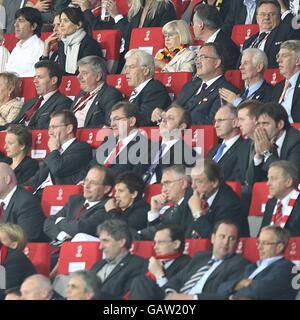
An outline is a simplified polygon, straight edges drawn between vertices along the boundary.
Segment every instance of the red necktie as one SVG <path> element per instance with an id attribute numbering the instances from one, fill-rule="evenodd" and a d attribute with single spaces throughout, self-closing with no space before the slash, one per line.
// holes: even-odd
<path id="1" fill-rule="evenodd" d="M 76 214 L 75 217 L 76 220 L 79 220 L 82 214 L 85 213 L 89 206 L 89 203 L 85 203 L 79 210 Z"/>
<path id="2" fill-rule="evenodd" d="M 280 225 L 282 218 L 283 215 L 282 210 L 282 205 L 283 207 L 281 200 L 279 200 L 277 206 L 275 214 L 272 217 L 272 222 L 276 225 Z"/>
<path id="3" fill-rule="evenodd" d="M 31 108 L 26 111 L 23 119 L 22 120 L 26 121 L 30 121 L 32 117 L 35 112 L 40 106 L 43 100 L 44 100 L 43 96 L 41 96 L 41 98 L 40 96 L 36 102 L 35 102 Z"/>
<path id="4" fill-rule="evenodd" d="M 0 204 L 0 221 L 1 223 L 4 219 L 4 207 L 5 203 L 2 201 Z"/>
<path id="5" fill-rule="evenodd" d="M 76 103 L 73 108 L 73 112 L 74 114 L 78 111 L 83 109 L 85 107 L 86 103 L 89 99 L 90 98 L 90 94 L 89 92 L 80 97 Z"/>
<path id="6" fill-rule="evenodd" d="M 208 204 L 207 200 L 205 199 L 201 199 L 200 209 L 201 215 L 205 215 L 207 213 L 209 205 Z"/>
<path id="7" fill-rule="evenodd" d="M 91 10 L 91 11 L 93 15 L 93 16 L 98 17 L 101 15 L 101 6 L 99 6 L 95 8 Z"/>
<path id="8" fill-rule="evenodd" d="M 108 159 L 106 159 L 103 165 L 106 167 L 110 165 L 114 160 L 118 154 L 123 144 L 122 141 L 119 141 L 112 152 Z"/>

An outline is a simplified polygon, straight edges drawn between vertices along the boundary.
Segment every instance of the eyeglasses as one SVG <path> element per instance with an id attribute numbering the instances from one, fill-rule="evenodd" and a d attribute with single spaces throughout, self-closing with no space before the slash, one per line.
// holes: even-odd
<path id="1" fill-rule="evenodd" d="M 161 186 L 163 187 L 167 187 L 171 184 L 178 181 L 182 180 L 182 178 L 179 178 L 181 179 L 172 180 L 161 182 Z"/>
<path id="2" fill-rule="evenodd" d="M 258 246 L 263 246 L 272 245 L 276 245 L 282 242 L 279 241 L 275 242 L 264 241 L 258 240 L 256 242 L 257 247 Z"/>
<path id="3" fill-rule="evenodd" d="M 213 120 L 213 124 L 220 123 L 221 122 L 234 120 L 235 119 L 223 118 L 219 118 L 221 119 L 217 119 Z"/>
<path id="4" fill-rule="evenodd" d="M 59 125 L 49 125 L 48 129 L 50 129 L 48 130 L 59 128 L 57 127 L 67 126 L 67 124 L 61 124 Z"/>
<path id="5" fill-rule="evenodd" d="M 207 59 L 218 59 L 220 58 L 210 56 L 202 55 L 198 55 L 197 54 L 196 59 L 201 61 Z"/>
<path id="6" fill-rule="evenodd" d="M 124 119 L 125 119 L 129 118 L 126 116 L 122 116 L 124 117 L 117 117 L 110 119 L 109 123 L 112 124 L 114 122 L 118 122 Z"/>
<path id="7" fill-rule="evenodd" d="M 278 14 L 273 12 L 269 13 L 261 12 L 262 13 L 258 13 L 255 15 L 262 17 L 264 17 L 262 18 L 269 16 L 267 17 L 272 17 L 272 18 L 276 16 L 278 16 Z"/>

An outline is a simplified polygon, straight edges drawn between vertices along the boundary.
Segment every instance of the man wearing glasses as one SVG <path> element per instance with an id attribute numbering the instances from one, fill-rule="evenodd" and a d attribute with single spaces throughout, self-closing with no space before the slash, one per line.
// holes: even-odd
<path id="1" fill-rule="evenodd" d="M 285 260 L 284 255 L 285 250 L 288 244 L 289 236 L 288 231 L 276 225 L 267 226 L 262 229 L 257 242 L 257 246 L 260 260 L 257 263 L 247 266 L 243 274 L 236 278 L 222 284 L 218 290 L 218 294 L 231 300 L 290 300 L 295 299 L 297 292 L 292 286 L 292 280 L 296 273 L 291 270 L 296 266 L 290 261 Z"/>

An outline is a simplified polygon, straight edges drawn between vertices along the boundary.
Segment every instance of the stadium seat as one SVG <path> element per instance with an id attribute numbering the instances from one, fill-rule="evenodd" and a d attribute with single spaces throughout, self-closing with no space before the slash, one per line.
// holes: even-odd
<path id="1" fill-rule="evenodd" d="M 128 10 L 128 0 L 119 0 L 117 1 L 116 2 L 117 6 L 120 13 L 121 14 L 124 16 L 127 14 Z"/>
<path id="2" fill-rule="evenodd" d="M 232 85 L 241 90 L 245 89 L 244 88 L 244 83 L 241 77 L 241 73 L 240 70 L 227 70 L 224 75 L 226 80 L 232 84 Z"/>
<path id="3" fill-rule="evenodd" d="M 268 202 L 269 194 L 268 188 L 266 182 L 255 182 L 253 186 L 250 209 L 249 210 L 249 216 L 261 216 L 265 210 L 265 207 L 267 200 Z"/>
<path id="4" fill-rule="evenodd" d="M 191 0 L 182 0 L 182 2 L 181 15 L 187 10 L 191 2 Z"/>
<path id="5" fill-rule="evenodd" d="M 186 239 L 185 244 L 185 248 L 184 253 L 189 255 L 190 256 L 194 256 L 197 252 L 202 251 L 209 251 L 211 248 L 211 244 L 210 239 Z"/>
<path id="6" fill-rule="evenodd" d="M 258 259 L 259 261 L 259 256 L 257 248 L 257 238 L 240 238 L 236 252 L 237 253 L 242 255 L 248 260 L 252 263 L 255 263 Z"/>
<path id="7" fill-rule="evenodd" d="M 4 131 L 0 131 L 0 152 L 1 152 L 5 155 L 6 155 L 5 146 L 5 140 L 6 132 Z"/>
<path id="8" fill-rule="evenodd" d="M 108 84 L 114 87 L 120 91 L 123 95 L 124 98 L 127 99 L 129 98 L 133 89 L 132 87 L 128 86 L 128 83 L 127 83 L 125 74 L 112 74 L 107 76 L 107 84 Z"/>
<path id="9" fill-rule="evenodd" d="M 241 197 L 242 189 L 241 183 L 236 181 L 226 181 L 226 184 L 230 186 L 235 193 L 240 197 Z"/>
<path id="10" fill-rule="evenodd" d="M 38 129 L 30 131 L 32 132 L 32 138 L 31 157 L 34 159 L 39 160 L 43 160 L 49 152 L 48 143 L 48 138 L 49 138 L 47 129 L 43 129 L 39 130 Z"/>
<path id="11" fill-rule="evenodd" d="M 258 24 L 246 24 L 244 25 L 234 25 L 232 31 L 231 38 L 234 43 L 241 49 L 245 41 L 258 32 L 259 32 L 259 29 Z"/>
<path id="12" fill-rule="evenodd" d="M 27 77 L 25 78 L 20 78 L 21 80 L 21 89 L 20 96 L 22 97 L 26 100 L 30 99 L 36 96 L 37 94 L 35 87 L 33 83 L 33 77 Z"/>
<path id="13" fill-rule="evenodd" d="M 147 185 L 145 189 L 144 196 L 144 200 L 148 203 L 149 203 L 150 205 L 152 196 L 156 195 L 161 193 L 161 184 L 150 184 L 152 185 Z"/>
<path id="14" fill-rule="evenodd" d="M 58 263 L 58 274 L 68 274 L 75 271 L 80 270 L 89 270 L 94 264 L 96 262 L 100 260 L 102 256 L 99 247 L 99 242 L 64 242 L 61 248 Z"/>
<path id="15" fill-rule="evenodd" d="M 46 186 L 43 190 L 41 201 L 42 208 L 45 216 L 47 217 L 51 215 L 55 215 L 69 200 L 70 195 L 82 194 L 83 189 L 81 185 L 53 185 L 51 186 Z"/>
<path id="16" fill-rule="evenodd" d="M 53 32 L 41 32 L 41 37 L 40 35 L 41 40 L 45 41 L 52 33 Z"/>
<path id="17" fill-rule="evenodd" d="M 98 128 L 79 128 L 77 131 L 77 136 L 78 140 L 85 142 L 86 142 L 90 145 L 92 149 L 96 149 L 101 145 L 105 138 L 106 137 L 112 132 L 110 128 L 102 128 L 104 129 Z"/>
<path id="18" fill-rule="evenodd" d="M 24 253 L 30 260 L 35 267 L 38 273 L 48 276 L 50 272 L 51 249 L 51 245 L 48 243 L 27 243 L 27 244 L 23 251 Z"/>
<path id="19" fill-rule="evenodd" d="M 264 73 L 264 77 L 267 82 L 274 86 L 278 83 L 285 79 L 280 73 L 278 68 L 275 68 L 271 69 L 266 69 Z"/>
<path id="20" fill-rule="evenodd" d="M 94 30 L 93 33 L 93 38 L 99 42 L 101 46 L 103 55 L 107 62 L 107 66 L 109 73 L 115 73 L 117 69 L 119 59 L 120 51 L 121 38 L 121 34 L 120 30 Z"/>
<path id="21" fill-rule="evenodd" d="M 131 253 L 144 258 L 148 259 L 152 256 L 154 255 L 154 245 L 153 241 L 133 241 L 132 246 L 130 250 Z"/>
<path id="22" fill-rule="evenodd" d="M 64 76 L 63 75 L 61 84 L 59 88 L 60 92 L 66 96 L 67 96 L 73 100 L 74 100 L 75 96 L 81 91 L 80 86 L 77 76 Z"/>
<path id="23" fill-rule="evenodd" d="M 4 33 L 3 37 L 4 41 L 4 47 L 5 47 L 11 52 L 16 45 L 16 44 L 18 41 L 19 40 L 15 37 L 15 33 Z"/>
<path id="24" fill-rule="evenodd" d="M 300 122 L 296 123 L 291 123 L 292 127 L 296 128 L 294 129 L 300 130 Z"/>
<path id="25" fill-rule="evenodd" d="M 155 73 L 155 74 L 154 78 L 162 83 L 166 88 L 168 92 L 171 99 L 171 100 L 175 100 L 177 97 L 183 86 L 188 82 L 192 81 L 192 73 L 190 72 L 162 72 L 158 73 Z"/>
<path id="26" fill-rule="evenodd" d="M 202 2 L 202 0 L 192 0 L 192 11 L 196 5 Z"/>
<path id="27" fill-rule="evenodd" d="M 213 125 L 194 125 L 191 127 L 192 131 L 192 146 L 193 148 L 199 155 L 206 156 L 211 148 L 218 142 L 218 140 L 215 129 Z M 185 142 L 190 144 L 189 138 L 190 134 L 185 134 L 184 136 Z"/>
<path id="28" fill-rule="evenodd" d="M 153 56 L 154 57 L 158 51 L 164 47 L 164 37 L 162 33 L 162 28 L 160 27 L 151 27 L 147 28 L 145 27 L 143 28 L 136 28 L 132 29 L 130 41 L 129 49 L 141 49 L 147 52 Z"/>
<path id="29" fill-rule="evenodd" d="M 289 243 L 287 248 L 286 249 L 285 254 L 285 258 L 292 261 L 297 265 L 299 266 L 300 264 L 300 237 L 292 237 L 289 239 Z"/>

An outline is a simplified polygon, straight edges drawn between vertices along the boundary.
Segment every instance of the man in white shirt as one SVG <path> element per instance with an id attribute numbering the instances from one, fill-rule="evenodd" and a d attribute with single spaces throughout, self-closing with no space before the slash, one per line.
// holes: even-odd
<path id="1" fill-rule="evenodd" d="M 34 66 L 37 61 L 39 61 L 39 57 L 43 54 L 44 43 L 39 37 L 41 32 L 42 22 L 41 15 L 39 11 L 35 9 L 29 7 L 25 7 L 18 10 L 15 15 L 15 37 L 20 40 L 16 45 L 11 54 L 6 65 L 6 71 L 15 72 L 21 77 L 30 77 L 34 76 L 35 71 Z"/>

